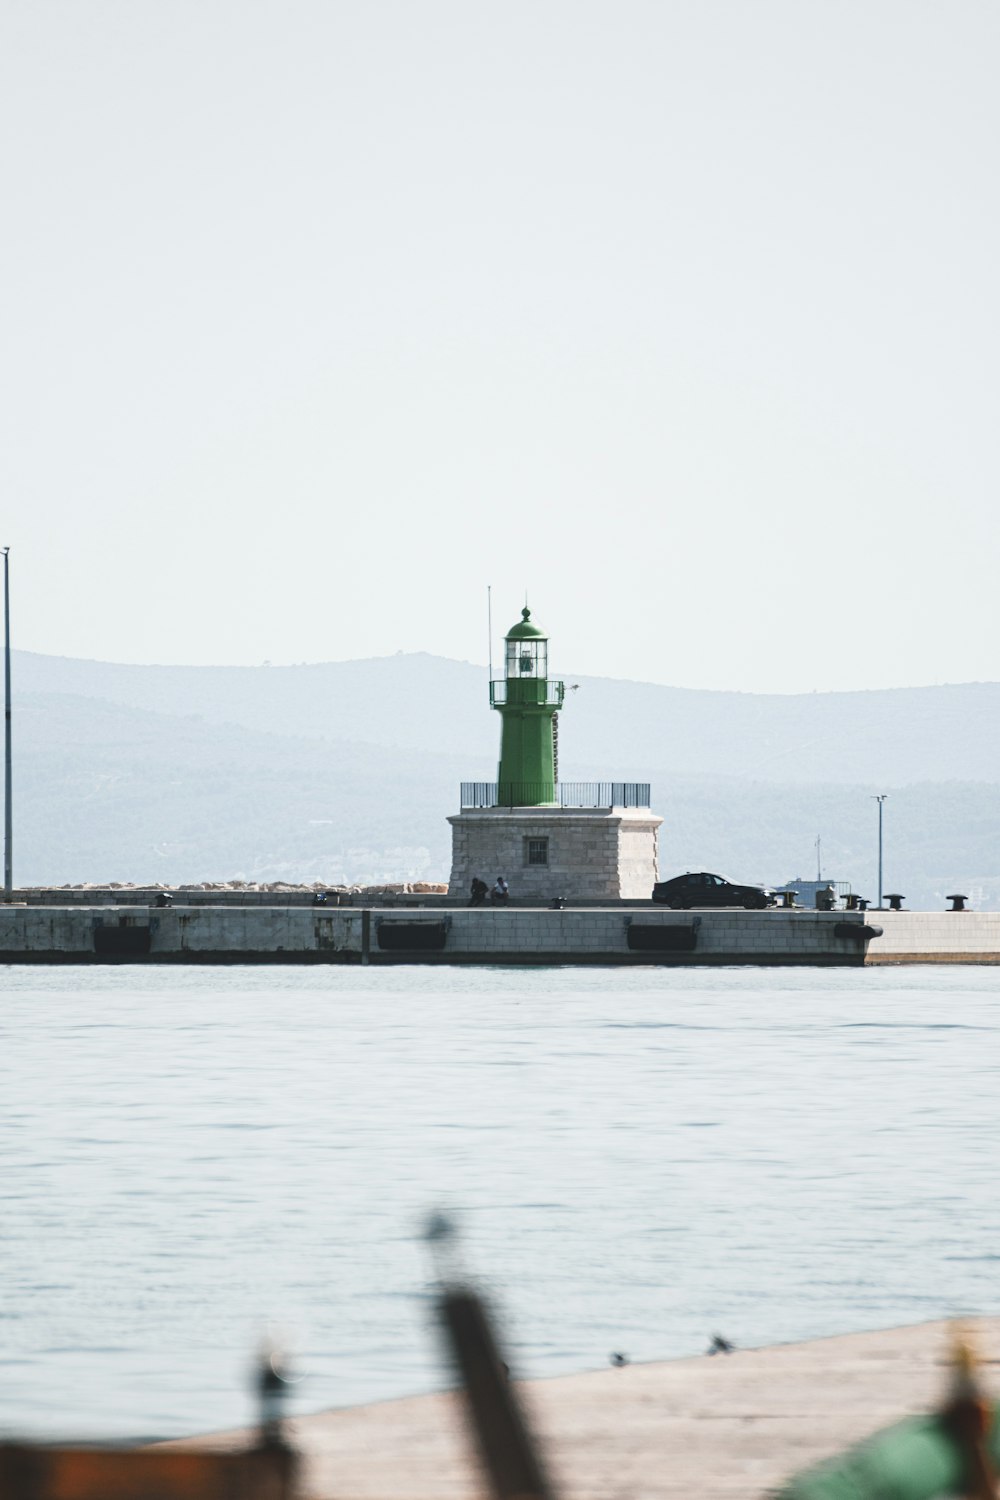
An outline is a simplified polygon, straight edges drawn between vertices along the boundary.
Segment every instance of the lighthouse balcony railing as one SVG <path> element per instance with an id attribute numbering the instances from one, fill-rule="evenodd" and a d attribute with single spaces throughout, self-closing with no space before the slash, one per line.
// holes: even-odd
<path id="1" fill-rule="evenodd" d="M 512 807 L 557 806 L 563 808 L 599 809 L 620 807 L 629 808 L 650 808 L 650 783 L 610 782 L 563 782 L 553 787 L 529 783 L 507 783 L 465 782 L 461 784 L 461 808 L 473 810 Z"/>
<path id="2" fill-rule="evenodd" d="M 515 703 L 560 708 L 564 702 L 565 686 L 562 681 L 530 677 L 492 680 L 490 684 L 490 702 L 492 707 L 501 707 Z"/>

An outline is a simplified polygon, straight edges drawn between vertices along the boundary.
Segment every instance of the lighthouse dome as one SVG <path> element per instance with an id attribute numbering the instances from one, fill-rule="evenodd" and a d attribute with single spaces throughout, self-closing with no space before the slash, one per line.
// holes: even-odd
<path id="1" fill-rule="evenodd" d="M 522 611 L 522 618 L 508 631 L 506 640 L 524 640 L 528 639 L 543 640 L 547 639 L 546 633 L 530 621 L 530 610 L 526 605 Z"/>

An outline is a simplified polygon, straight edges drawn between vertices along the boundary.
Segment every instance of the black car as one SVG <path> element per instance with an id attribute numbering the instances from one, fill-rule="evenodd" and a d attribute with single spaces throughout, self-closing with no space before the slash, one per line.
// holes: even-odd
<path id="1" fill-rule="evenodd" d="M 717 875 L 705 872 L 688 873 L 658 883 L 653 886 L 652 901 L 674 908 L 688 909 L 695 907 L 743 907 L 747 909 L 763 909 L 771 904 L 771 894 L 763 888 L 732 883 Z"/>

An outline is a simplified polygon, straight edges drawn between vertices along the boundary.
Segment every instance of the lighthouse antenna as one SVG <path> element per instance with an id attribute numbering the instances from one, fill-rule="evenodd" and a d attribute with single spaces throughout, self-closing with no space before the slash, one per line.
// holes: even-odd
<path id="1" fill-rule="evenodd" d="M 492 622 L 491 599 L 491 586 L 487 585 L 487 592 L 488 620 L 488 646 L 489 678 L 492 683 L 493 677 L 492 654 Z"/>

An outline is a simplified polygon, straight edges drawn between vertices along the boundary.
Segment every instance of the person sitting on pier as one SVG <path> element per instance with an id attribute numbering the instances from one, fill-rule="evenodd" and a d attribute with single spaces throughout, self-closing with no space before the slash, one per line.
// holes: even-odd
<path id="1" fill-rule="evenodd" d="M 470 899 L 468 905 L 472 908 L 483 904 L 488 893 L 488 887 L 485 881 L 477 876 L 472 879 Z"/>
<path id="2" fill-rule="evenodd" d="M 509 895 L 509 888 L 505 879 L 502 875 L 498 875 L 496 882 L 490 893 L 492 904 L 504 904 L 508 901 Z"/>

